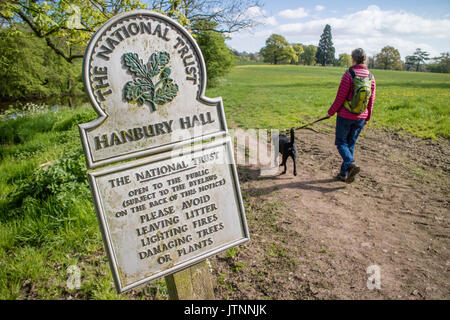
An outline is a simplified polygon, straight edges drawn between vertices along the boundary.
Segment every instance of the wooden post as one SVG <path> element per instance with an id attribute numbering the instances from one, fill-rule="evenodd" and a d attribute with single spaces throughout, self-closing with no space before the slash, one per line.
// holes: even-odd
<path id="1" fill-rule="evenodd" d="M 206 260 L 205 260 L 191 267 L 174 274 L 165 277 L 165 279 L 168 290 L 170 300 L 215 300 L 213 285 L 209 268 Z"/>

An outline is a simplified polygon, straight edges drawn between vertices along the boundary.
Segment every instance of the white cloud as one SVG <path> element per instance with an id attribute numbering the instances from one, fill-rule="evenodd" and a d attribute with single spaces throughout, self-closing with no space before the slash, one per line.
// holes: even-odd
<path id="1" fill-rule="evenodd" d="M 278 15 L 284 18 L 291 19 L 298 19 L 303 18 L 308 16 L 308 14 L 306 10 L 304 8 L 300 7 L 301 8 L 293 9 L 294 10 L 290 9 L 284 10 L 279 12 Z"/>
<path id="2" fill-rule="evenodd" d="M 274 26 L 278 26 L 278 22 L 274 16 L 267 17 L 267 11 L 262 9 L 258 6 L 254 6 L 248 8 L 243 15 L 244 17 L 252 19 L 264 25 Z"/>
<path id="3" fill-rule="evenodd" d="M 277 26 L 278 24 L 278 22 L 274 16 L 270 16 L 272 17 L 269 17 L 261 19 L 261 22 L 264 24 L 271 26 Z"/>
<path id="4" fill-rule="evenodd" d="M 316 5 L 315 8 L 316 11 L 322 11 L 326 8 L 324 6 L 320 5 Z"/>
<path id="5" fill-rule="evenodd" d="M 444 38 L 449 37 L 450 23 L 450 19 L 426 19 L 410 13 L 405 12 L 383 11 L 378 6 L 369 6 L 368 8 L 339 18 L 333 18 L 319 19 L 298 23 L 281 25 L 279 29 L 292 35 L 296 34 L 300 35 L 307 34 L 311 35 L 321 33 L 326 24 L 330 24 L 334 33 L 353 35 L 371 35 L 383 36 L 396 35 L 401 36 L 406 35 L 438 37 Z"/>
<path id="6" fill-rule="evenodd" d="M 255 18 L 264 16 L 266 13 L 266 11 L 261 9 L 262 8 L 258 6 L 248 7 L 244 14 L 246 16 L 251 18 Z"/>
<path id="7" fill-rule="evenodd" d="M 440 52 L 449 51 L 450 35 L 450 18 L 426 18 L 404 11 L 397 11 L 383 10 L 376 6 L 369 6 L 368 8 L 341 16 L 326 18 L 309 17 L 307 21 L 277 25 L 273 24 L 255 33 L 245 33 L 233 35 L 233 39 L 237 39 L 236 43 L 240 48 L 251 47 L 254 51 L 258 46 L 262 47 L 265 40 L 270 34 L 275 33 L 285 36 L 289 42 L 298 42 L 317 45 L 320 37 L 326 24 L 330 24 L 332 28 L 333 41 L 336 49 L 336 53 L 350 53 L 355 47 L 363 47 L 370 56 L 379 52 L 385 46 L 389 45 L 398 49 L 403 59 L 406 55 L 410 55 L 419 47 L 429 52 L 431 56 L 438 56 Z"/>
<path id="8" fill-rule="evenodd" d="M 308 38 L 312 37 L 319 38 L 326 24 L 330 24 L 332 28 L 333 40 L 337 49 L 346 44 L 347 49 L 359 46 L 366 48 L 367 52 L 375 51 L 379 52 L 382 46 L 390 44 L 398 48 L 403 53 L 412 51 L 419 46 L 433 54 L 437 54 L 437 51 L 432 49 L 431 45 L 426 45 L 427 39 L 450 39 L 450 19 L 426 19 L 411 13 L 406 12 L 384 11 L 376 6 L 371 6 L 363 10 L 340 17 L 315 19 L 305 22 L 285 24 L 278 26 L 277 31 L 281 34 L 286 36 Z"/>

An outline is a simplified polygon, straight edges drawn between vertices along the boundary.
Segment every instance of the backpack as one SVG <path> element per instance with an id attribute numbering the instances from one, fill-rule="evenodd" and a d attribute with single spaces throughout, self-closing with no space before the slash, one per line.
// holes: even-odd
<path id="1" fill-rule="evenodd" d="M 352 78 L 354 87 L 353 94 L 351 101 L 346 100 L 344 103 L 344 107 L 349 111 L 356 114 L 362 114 L 366 110 L 368 106 L 369 100 L 372 94 L 371 90 L 373 75 L 369 72 L 369 77 L 361 77 L 357 76 L 355 71 L 350 67 L 349 72 Z"/>

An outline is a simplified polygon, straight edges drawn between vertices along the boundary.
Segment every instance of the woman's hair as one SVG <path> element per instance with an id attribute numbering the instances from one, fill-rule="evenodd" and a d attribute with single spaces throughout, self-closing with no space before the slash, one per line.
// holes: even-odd
<path id="1" fill-rule="evenodd" d="M 352 58 L 356 63 L 357 64 L 362 64 L 364 63 L 366 59 L 366 55 L 365 51 L 361 48 L 358 48 L 352 51 Z"/>

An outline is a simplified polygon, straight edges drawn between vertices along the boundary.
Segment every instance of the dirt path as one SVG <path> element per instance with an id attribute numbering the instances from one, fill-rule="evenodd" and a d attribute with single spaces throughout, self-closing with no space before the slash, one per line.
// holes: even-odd
<path id="1" fill-rule="evenodd" d="M 449 219 L 450 197 L 450 141 L 432 141 L 400 136 L 394 133 L 367 130 L 358 142 L 356 153 L 357 162 L 362 168 L 361 174 L 351 186 L 333 179 L 340 164 L 340 158 L 334 145 L 334 134 L 322 132 L 297 131 L 297 143 L 299 147 L 298 176 L 292 176 L 292 162 L 288 163 L 288 175 L 260 178 L 258 168 L 238 167 L 252 241 L 235 251 L 220 255 L 211 260 L 217 284 L 216 297 L 224 299 L 450 299 L 450 223 Z M 381 289 L 368 290 L 367 281 L 371 275 L 366 272 L 368 267 L 377 265 L 380 271 Z"/>

